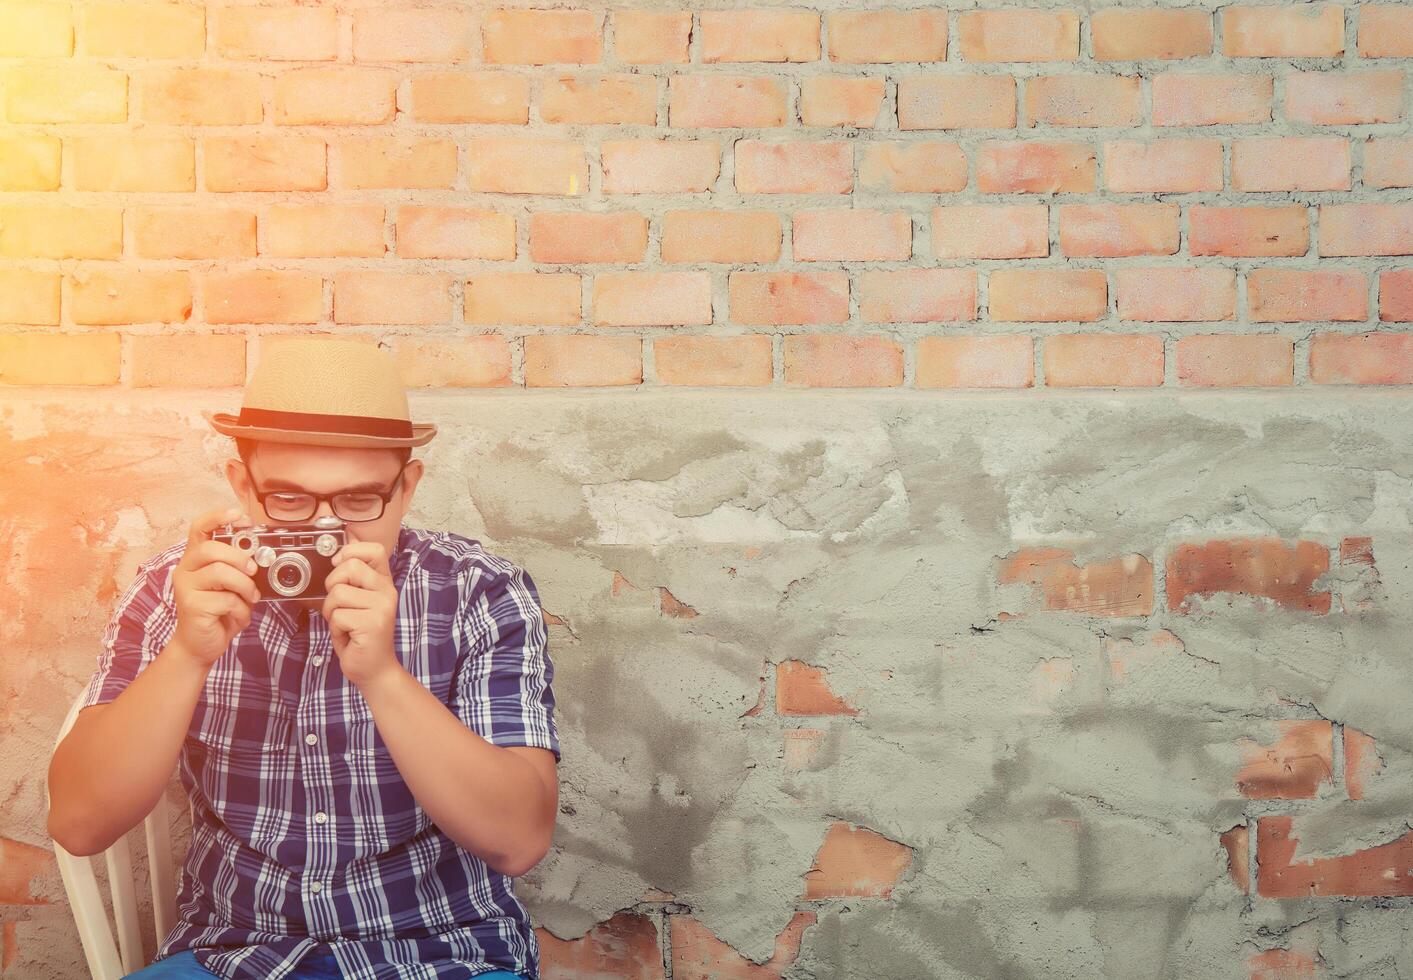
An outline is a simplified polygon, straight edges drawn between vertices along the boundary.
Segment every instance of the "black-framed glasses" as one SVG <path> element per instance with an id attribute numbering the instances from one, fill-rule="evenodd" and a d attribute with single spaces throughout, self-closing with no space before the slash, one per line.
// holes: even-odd
<path id="1" fill-rule="evenodd" d="M 248 463 L 244 464 L 252 487 L 252 491 L 269 517 L 276 521 L 299 522 L 309 520 L 316 512 L 321 501 L 328 500 L 336 516 L 347 522 L 360 522 L 376 520 L 383 515 L 387 503 L 396 492 L 406 467 L 413 460 L 409 459 L 400 470 L 391 487 L 387 491 L 369 490 L 343 491 L 328 495 L 314 494 L 301 491 L 281 490 L 260 491 L 255 489 L 255 479 L 249 469 Z"/>

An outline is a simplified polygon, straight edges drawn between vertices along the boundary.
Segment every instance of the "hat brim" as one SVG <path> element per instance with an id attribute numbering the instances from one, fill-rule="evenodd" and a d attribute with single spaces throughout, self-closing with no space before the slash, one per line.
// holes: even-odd
<path id="1" fill-rule="evenodd" d="M 437 425 L 430 423 L 412 423 L 413 436 L 402 438 L 331 432 L 299 431 L 241 424 L 237 416 L 227 413 L 202 411 L 202 414 L 217 432 L 235 438 L 284 443 L 353 448 L 396 448 L 424 446 L 437 434 Z"/>

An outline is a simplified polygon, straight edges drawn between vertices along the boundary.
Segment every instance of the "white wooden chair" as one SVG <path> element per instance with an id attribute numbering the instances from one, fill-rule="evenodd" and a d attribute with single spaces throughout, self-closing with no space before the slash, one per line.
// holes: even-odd
<path id="1" fill-rule="evenodd" d="M 58 866 L 93 980 L 117 980 L 146 966 L 138 913 L 131 854 L 125 834 L 104 852 L 117 936 L 116 943 L 90 858 L 72 855 L 55 841 Z M 144 821 L 155 930 L 159 946 L 175 924 L 175 866 L 170 839 L 167 804 L 164 793 Z M 56 747 L 70 731 L 79 713 L 83 691 L 69 711 L 56 740 Z M 50 797 L 45 786 L 46 807 Z"/>

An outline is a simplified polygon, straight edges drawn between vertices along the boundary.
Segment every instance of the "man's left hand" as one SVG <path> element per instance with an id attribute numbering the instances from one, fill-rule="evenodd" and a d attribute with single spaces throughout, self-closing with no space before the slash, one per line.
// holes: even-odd
<path id="1" fill-rule="evenodd" d="M 386 549 L 381 543 L 370 541 L 347 542 L 334 557 L 334 567 L 325 580 L 327 595 L 320 612 L 329 623 L 334 650 L 339 658 L 342 672 L 358 686 L 387 669 L 398 666 L 393 640 L 398 597 Z"/>

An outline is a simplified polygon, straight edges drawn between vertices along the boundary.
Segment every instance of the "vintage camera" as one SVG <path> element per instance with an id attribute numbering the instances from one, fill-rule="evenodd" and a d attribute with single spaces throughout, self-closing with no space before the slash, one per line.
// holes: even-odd
<path id="1" fill-rule="evenodd" d="M 333 568 L 332 558 L 347 541 L 345 522 L 334 516 L 321 516 L 309 521 L 276 525 L 258 524 L 234 529 L 229 523 L 212 532 L 212 539 L 225 542 L 250 555 L 258 567 L 252 575 L 262 599 L 275 602 L 302 599 L 322 599 L 328 595 L 323 583 Z"/>

